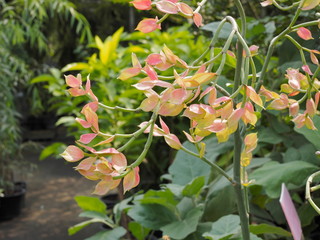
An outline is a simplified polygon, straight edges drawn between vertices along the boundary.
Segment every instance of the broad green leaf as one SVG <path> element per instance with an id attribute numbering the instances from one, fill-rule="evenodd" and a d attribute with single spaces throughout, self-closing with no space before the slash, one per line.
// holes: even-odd
<path id="1" fill-rule="evenodd" d="M 177 204 L 177 208 L 180 218 L 184 219 L 185 217 L 195 206 L 193 199 L 192 199 L 188 197 L 183 197 L 179 203 Z"/>
<path id="2" fill-rule="evenodd" d="M 167 235 L 174 239 L 179 239 L 177 240 L 183 239 L 189 235 L 190 234 L 196 231 L 198 223 L 202 214 L 202 210 L 198 208 L 193 208 L 192 210 L 187 213 L 184 219 L 178 221 L 172 222 L 169 224 L 162 227 L 161 226 L 161 231 L 162 229 L 164 235 Z"/>
<path id="3" fill-rule="evenodd" d="M 76 196 L 75 199 L 79 207 L 84 211 L 93 211 L 101 213 L 105 215 L 106 213 L 106 206 L 100 199 L 95 197 L 81 196 Z"/>
<path id="4" fill-rule="evenodd" d="M 201 176 L 205 176 L 207 181 L 210 172 L 210 168 L 207 164 L 203 162 L 198 158 L 184 152 L 185 151 L 179 150 L 173 163 L 169 168 L 169 172 L 172 176 L 172 182 L 175 184 L 185 185 L 192 181 L 195 178 Z M 185 147 L 193 151 L 196 151 L 195 146 L 194 148 L 193 144 L 187 142 L 187 143 L 183 144 Z"/>
<path id="5" fill-rule="evenodd" d="M 283 160 L 284 162 L 297 161 L 299 160 L 308 162 L 316 165 L 319 164 L 319 160 L 315 153 L 317 150 L 313 144 L 307 142 L 307 143 L 296 147 L 292 147 L 288 148 L 286 152 L 284 153 Z"/>
<path id="6" fill-rule="evenodd" d="M 269 128 L 263 128 L 259 130 L 259 136 L 258 134 L 259 142 L 274 144 L 277 144 L 282 142 L 283 140 L 283 138 L 273 130 Z"/>
<path id="7" fill-rule="evenodd" d="M 90 65 L 86 63 L 82 63 L 80 62 L 78 63 L 71 63 L 67 65 L 61 69 L 61 72 L 74 71 L 81 70 L 90 69 Z"/>
<path id="8" fill-rule="evenodd" d="M 202 234 L 205 232 L 207 232 L 211 230 L 212 222 L 200 222 L 197 227 L 197 228 L 196 232 L 194 232 L 185 238 L 184 240 L 203 240 Z"/>
<path id="9" fill-rule="evenodd" d="M 212 240 L 227 239 L 238 232 L 240 229 L 240 220 L 239 216 L 235 215 L 228 215 L 221 218 L 217 221 L 212 224 L 211 232 L 207 232 L 202 235 L 207 239 Z"/>
<path id="10" fill-rule="evenodd" d="M 318 214 L 309 203 L 310 202 L 305 202 L 303 205 L 302 204 L 298 210 L 298 214 L 301 221 L 302 226 L 304 227 L 310 225 L 315 217 L 319 216 Z M 320 206 L 320 198 L 314 198 L 313 201 L 314 201 L 316 205 Z"/>
<path id="11" fill-rule="evenodd" d="M 164 206 L 170 209 L 174 209 L 178 202 L 175 200 L 175 196 L 174 195 L 169 189 L 164 189 L 166 190 L 161 190 L 157 191 L 153 190 L 149 190 L 148 192 L 144 194 L 144 196 L 140 201 L 140 203 L 145 204 L 159 204 Z"/>
<path id="12" fill-rule="evenodd" d="M 182 192 L 183 195 L 189 197 L 191 197 L 199 195 L 202 189 L 205 184 L 205 176 L 201 176 L 197 178 L 196 178 L 190 183 L 186 185 Z"/>
<path id="13" fill-rule="evenodd" d="M 154 230 L 159 229 L 164 226 L 178 220 L 176 215 L 172 211 L 165 207 L 161 205 L 157 204 L 140 204 L 138 205 L 134 205 L 128 212 L 128 216 L 135 220 L 134 221 L 138 222 L 143 226 Z"/>
<path id="14" fill-rule="evenodd" d="M 298 187 L 305 184 L 306 178 L 314 172 L 318 170 L 319 168 L 312 164 L 306 162 L 300 161 L 294 161 L 286 163 L 281 164 L 277 162 L 272 161 L 265 164 L 260 168 L 254 171 L 249 175 L 250 179 L 255 179 L 255 184 L 263 186 L 267 194 L 271 198 L 277 198 L 280 196 L 281 188 L 281 184 L 284 183 L 288 186 L 290 186 L 290 189 L 294 189 L 294 185 Z"/>
<path id="15" fill-rule="evenodd" d="M 87 240 L 109 240 L 107 239 L 114 240 L 119 240 L 125 235 L 127 231 L 122 227 L 118 227 L 111 230 L 103 231 L 102 231 L 98 233 L 91 237 L 84 239 Z"/>
<path id="16" fill-rule="evenodd" d="M 230 141 L 229 141 L 221 143 L 218 143 L 218 141 L 216 137 L 210 137 L 204 141 L 207 147 L 206 148 L 206 156 L 211 162 L 215 162 L 219 156 L 226 153 L 231 151 L 232 150 L 234 145 L 233 143 L 233 139 L 231 136 Z"/>
<path id="17" fill-rule="evenodd" d="M 135 238 L 135 239 L 140 240 L 144 240 L 146 238 L 150 231 L 150 230 L 151 229 L 145 228 L 142 226 L 137 222 L 130 222 L 128 226 L 129 229 L 132 234 Z"/>
<path id="18" fill-rule="evenodd" d="M 215 192 L 213 196 L 212 193 L 206 201 L 206 206 L 204 214 L 203 219 L 207 221 L 215 221 L 224 216 L 230 214 L 234 213 L 237 209 L 236 204 L 236 197 L 234 192 L 234 188 L 229 184 L 224 188 L 219 191 Z"/>
<path id="19" fill-rule="evenodd" d="M 276 234 L 282 236 L 290 237 L 291 235 L 291 233 L 287 231 L 280 227 L 273 226 L 268 224 L 261 224 L 257 225 L 250 225 L 250 232 L 257 235 L 262 234 Z"/>
<path id="20" fill-rule="evenodd" d="M 219 35 L 220 38 L 227 39 L 229 36 L 232 30 L 232 25 L 229 23 L 225 23 L 222 28 Z M 207 24 L 201 28 L 203 30 L 213 32 L 211 33 L 215 34 L 219 24 L 220 24 L 220 21 L 216 21 L 218 22 L 212 22 L 208 24 Z"/>
<path id="21" fill-rule="evenodd" d="M 314 116 L 313 120 L 315 127 L 319 130 L 311 130 L 305 127 L 305 126 L 301 128 L 294 128 L 295 131 L 303 135 L 319 150 L 320 150 L 320 117 L 316 115 L 317 116 Z"/>

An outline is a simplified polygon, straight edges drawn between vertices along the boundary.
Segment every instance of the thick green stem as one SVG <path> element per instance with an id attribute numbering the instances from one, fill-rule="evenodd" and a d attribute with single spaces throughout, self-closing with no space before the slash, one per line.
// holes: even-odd
<path id="1" fill-rule="evenodd" d="M 245 192 L 242 185 L 241 184 L 241 168 L 240 163 L 242 144 L 242 140 L 239 128 L 238 128 L 234 134 L 234 151 L 233 168 L 234 180 L 236 183 L 234 186 L 235 191 L 236 195 L 238 210 L 241 223 L 242 234 L 243 240 L 250 240 L 249 221 L 249 216 L 247 210 L 247 205 L 245 201 L 246 197 L 244 196 Z"/>
<path id="2" fill-rule="evenodd" d="M 250 240 L 249 221 L 249 217 L 246 208 L 246 204 L 244 195 L 245 193 L 242 186 L 241 181 L 241 168 L 240 164 L 242 145 L 242 140 L 239 127 L 234 134 L 234 147 L 233 168 L 234 180 L 236 183 L 234 187 L 236 195 L 238 210 L 241 223 L 242 236 L 243 240 Z M 243 67 L 243 41 L 245 37 L 246 33 L 246 19 L 245 15 L 244 10 L 240 1 L 241 0 L 235 0 L 235 3 L 240 15 L 241 23 L 241 35 L 242 37 L 240 41 L 238 35 L 237 48 L 237 63 L 235 72 L 233 92 L 237 91 L 241 83 L 241 74 Z"/>

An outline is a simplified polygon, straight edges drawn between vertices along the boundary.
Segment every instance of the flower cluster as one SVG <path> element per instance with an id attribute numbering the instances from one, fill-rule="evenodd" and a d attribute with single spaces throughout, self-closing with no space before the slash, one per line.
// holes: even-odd
<path id="1" fill-rule="evenodd" d="M 75 170 L 90 180 L 99 180 L 94 193 L 102 195 L 118 186 L 123 177 L 123 190 L 127 191 L 137 186 L 140 180 L 139 173 L 139 166 L 144 159 L 154 136 L 164 137 L 165 141 L 171 148 L 184 150 L 202 159 L 205 153 L 205 144 L 201 142 L 207 136 L 215 134 L 219 142 L 225 142 L 241 126 L 248 129 L 254 128 L 263 109 L 286 110 L 297 128 L 305 127 L 315 130 L 313 118 L 316 114 L 320 99 L 320 82 L 316 77 L 319 72 L 319 62 L 317 56 L 320 52 L 303 47 L 293 38 L 289 34 L 285 35 L 299 50 L 302 56 L 302 64 L 301 69 L 288 68 L 285 76 L 286 82 L 281 85 L 281 92 L 278 93 L 256 85 L 255 79 L 257 75 L 255 71 L 253 57 L 258 54 L 259 47 L 255 45 L 249 47 L 242 41 L 244 63 L 246 70 L 242 75 L 239 84 L 235 84 L 232 95 L 220 85 L 218 81 L 225 63 L 222 59 L 217 72 L 212 72 L 212 63 L 221 56 L 224 60 L 227 56 L 236 61 L 234 53 L 229 50 L 232 39 L 235 35 L 241 40 L 236 21 L 230 17 L 226 17 L 222 22 L 231 21 L 233 29 L 225 45 L 218 54 L 207 62 L 202 62 L 207 54 L 203 54 L 193 64 L 189 64 L 176 55 L 166 46 L 158 53 L 152 53 L 141 63 L 136 55 L 132 53 L 132 67 L 122 70 L 118 78 L 122 81 L 130 79 L 138 79 L 133 87 L 143 92 L 146 97 L 141 103 L 138 109 L 147 112 L 152 112 L 151 120 L 139 124 L 137 132 L 126 134 L 112 134 L 100 132 L 97 110 L 101 106 L 110 110 L 118 109 L 129 111 L 120 107 L 111 107 L 103 105 L 94 94 L 88 77 L 84 87 L 80 74 L 76 77 L 70 75 L 66 76 L 66 83 L 69 87 L 68 92 L 74 97 L 86 95 L 92 100 L 82 108 L 83 118 L 76 118 L 77 122 L 83 127 L 91 130 L 91 133 L 83 134 L 77 142 L 77 146 L 71 145 L 60 155 L 70 162 L 81 161 Z M 202 24 L 201 16 L 198 12 L 202 4 L 194 11 L 188 5 L 177 0 L 163 0 L 152 2 L 148 0 L 134 0 L 132 5 L 141 10 L 149 10 L 154 6 L 165 14 L 162 19 L 145 19 L 140 22 L 137 29 L 146 33 L 161 28 L 160 23 L 171 14 L 177 14 L 193 19 L 198 27 Z M 187 118 L 191 121 L 189 131 L 184 131 L 186 138 L 197 146 L 198 153 L 191 152 L 183 146 L 177 136 L 171 132 L 162 117 L 172 117 L 180 115 Z M 258 142 L 258 133 L 249 133 L 243 138 L 244 144 L 241 154 L 240 162 L 242 169 L 249 165 Z M 137 137 L 144 133 L 148 134 L 148 139 L 141 154 L 132 164 L 128 165 L 127 159 L 123 152 Z M 300 25 L 292 29 L 301 39 L 307 40 L 313 39 L 311 32 L 306 28 Z M 114 139 L 120 135 L 131 138 L 128 142 L 119 148 L 110 147 Z M 307 10 L 319 5 L 319 1 L 310 1 L 306 0 L 301 8 Z M 304 51 L 310 54 L 311 63 L 317 66 L 317 70 L 312 72 L 313 67 L 308 65 L 305 59 Z M 278 4 L 275 0 L 262 2 L 262 5 Z M 243 185 L 249 184 L 246 178 L 244 168 L 242 180 Z M 304 111 L 300 110 L 301 105 L 305 103 Z M 250 68 L 252 70 L 251 81 L 249 76 Z M 92 145 L 94 139 L 99 143 Z"/>
<path id="2" fill-rule="evenodd" d="M 311 129 L 316 129 L 311 119 L 316 113 L 320 97 L 319 82 L 316 78 L 310 79 L 310 72 L 304 66 L 305 75 L 297 69 L 288 68 L 286 76 L 287 82 L 281 86 L 282 93 L 278 93 L 268 90 L 263 85 L 258 93 L 253 87 L 243 83 L 233 95 L 226 95 L 219 92 L 221 87 L 217 83 L 218 74 L 208 71 L 207 65 L 191 66 L 174 54 L 168 47 L 164 46 L 160 53 L 152 53 L 145 59 L 143 67 L 136 55 L 132 54 L 132 67 L 122 70 L 118 79 L 125 81 L 134 77 L 143 76 L 133 86 L 144 93 L 146 97 L 141 103 L 139 108 L 146 112 L 153 112 L 153 118 L 148 122 L 144 122 L 139 125 L 139 129 L 135 134 L 147 133 L 153 136 L 162 136 L 170 147 L 177 149 L 183 149 L 182 145 L 177 136 L 171 133 L 169 128 L 161 117 L 159 119 L 161 128 L 156 124 L 157 116 L 173 116 L 181 115 L 190 119 L 190 128 L 188 132 L 184 132 L 189 141 L 197 144 L 205 137 L 215 134 L 219 142 L 224 142 L 228 140 L 230 135 L 236 131 L 240 123 L 245 126 L 250 124 L 253 128 L 259 118 L 257 112 L 265 108 L 279 110 L 289 109 L 289 113 L 298 128 L 305 126 Z M 120 179 L 124 177 L 124 192 L 139 184 L 139 171 L 138 164 L 127 165 L 126 157 L 119 149 L 111 148 L 105 148 L 97 151 L 93 147 L 109 144 L 114 140 L 115 136 L 101 133 L 99 129 L 97 110 L 100 104 L 90 88 L 90 78 L 83 89 L 81 77 L 69 75 L 66 78 L 66 83 L 70 88 L 69 93 L 74 96 L 87 95 L 92 101 L 84 106 L 81 112 L 84 116 L 84 120 L 80 118 L 75 119 L 85 128 L 90 128 L 93 133 L 82 134 L 77 144 L 85 149 L 86 153 L 76 146 L 69 146 L 62 155 L 67 161 L 73 162 L 82 160 L 76 169 L 87 178 L 93 180 L 100 180 L 94 193 L 103 194 L 119 185 Z M 257 147 L 257 133 L 250 133 L 244 139 L 244 148 L 241 155 L 241 164 L 244 168 L 250 164 L 253 150 Z M 87 146 L 97 137 L 103 137 L 102 141 L 92 147 Z M 299 105 L 306 99 L 306 109 L 303 113 L 299 112 Z M 300 100 L 289 98 L 301 93 L 305 96 Z M 168 70 L 172 72 L 173 76 L 162 76 L 161 73 Z M 234 101 L 241 96 L 243 101 Z M 315 90 L 314 98 L 310 97 Z M 143 152 L 141 159 L 145 156 Z"/>
<path id="3" fill-rule="evenodd" d="M 200 8 L 198 8 L 194 11 L 190 6 L 185 3 L 181 2 L 178 0 L 162 0 L 158 1 L 144 0 L 135 0 L 131 2 L 136 9 L 141 10 L 150 10 L 154 7 L 161 12 L 165 14 L 160 20 L 156 17 L 157 18 L 148 18 L 141 21 L 138 25 L 136 29 L 144 33 L 148 33 L 153 31 L 157 29 L 161 29 L 161 22 L 170 15 L 177 14 L 187 18 L 193 19 L 193 21 L 198 27 L 202 26 L 202 17 L 199 12 Z"/>
<path id="4" fill-rule="evenodd" d="M 109 136 L 92 147 L 88 146 L 96 137 L 105 137 L 99 130 L 98 114 L 97 116 L 96 112 L 98 109 L 98 100 L 93 93 L 90 87 L 90 80 L 88 77 L 85 88 L 84 90 L 82 86 L 82 80 L 80 74 L 76 77 L 69 75 L 66 78 L 66 82 L 69 87 L 68 92 L 73 96 L 77 96 L 88 95 L 92 101 L 84 106 L 81 112 L 84 116 L 84 119 L 76 118 L 76 121 L 80 123 L 82 127 L 91 129 L 92 133 L 83 134 L 77 142 L 78 145 L 86 150 L 86 153 L 78 147 L 73 145 L 67 147 L 65 151 L 61 155 L 67 162 L 76 162 L 81 161 L 75 169 L 85 177 L 91 180 L 101 180 L 96 186 L 94 193 L 97 194 L 102 195 L 115 188 L 120 184 L 121 179 L 117 179 L 120 175 L 124 175 L 123 185 L 124 193 L 138 185 L 140 180 L 139 175 L 139 167 L 131 168 L 127 166 L 127 160 L 124 154 L 113 148 L 104 148 L 100 150 L 92 148 L 111 143 L 114 139 L 114 136 Z"/>

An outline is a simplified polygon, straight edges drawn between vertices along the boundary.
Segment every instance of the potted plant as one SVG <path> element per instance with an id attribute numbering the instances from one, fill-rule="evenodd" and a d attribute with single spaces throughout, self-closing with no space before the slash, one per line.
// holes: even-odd
<path id="1" fill-rule="evenodd" d="M 0 113 L 3 117 L 0 121 L 1 128 L 0 129 L 0 194 L 1 192 L 0 201 L 0 220 L 10 219 L 18 215 L 24 203 L 24 198 L 26 190 L 26 184 L 22 182 L 16 182 L 15 178 L 17 174 L 17 170 L 22 170 L 25 164 L 21 157 L 20 151 L 22 147 L 19 124 L 17 117 L 17 112 L 12 107 L 12 102 L 8 100 L 1 103 Z"/>

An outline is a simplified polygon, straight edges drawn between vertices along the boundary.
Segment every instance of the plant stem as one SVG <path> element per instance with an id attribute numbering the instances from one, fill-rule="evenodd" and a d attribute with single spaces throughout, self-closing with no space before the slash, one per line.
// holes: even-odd
<path id="1" fill-rule="evenodd" d="M 214 163 L 213 163 L 210 161 L 205 157 L 204 156 L 202 157 L 198 154 L 193 152 L 190 150 L 182 146 L 181 150 L 182 150 L 189 154 L 199 158 L 204 162 L 206 163 L 214 169 L 216 170 L 222 175 L 231 183 L 234 185 L 235 184 L 236 184 L 233 180 L 224 170 Z"/>
<path id="2" fill-rule="evenodd" d="M 242 144 L 242 140 L 240 132 L 239 125 L 234 134 L 234 145 L 233 168 L 233 178 L 236 183 L 234 187 L 236 195 L 238 210 L 241 223 L 242 236 L 243 240 L 250 240 L 249 223 L 249 218 L 248 214 L 246 210 L 246 205 L 244 195 L 245 194 L 243 188 L 241 184 L 241 168 L 240 164 L 241 156 Z M 242 35 L 241 41 L 238 34 L 237 49 L 237 63 L 235 72 L 233 92 L 237 91 L 240 85 L 241 79 L 241 73 L 243 66 L 243 41 L 245 37 L 246 33 L 246 19 L 245 15 L 244 10 L 240 1 L 241 0 L 234 0 L 239 13 L 241 21 L 241 37 Z"/>
<path id="3" fill-rule="evenodd" d="M 320 214 L 320 208 L 316 205 L 312 199 L 311 194 L 310 185 L 315 177 L 319 176 L 320 175 L 320 171 L 317 172 L 312 174 L 308 179 L 306 185 L 305 197 L 306 199 L 318 214 Z"/>
<path id="4" fill-rule="evenodd" d="M 233 166 L 234 182 L 237 182 L 234 186 L 235 191 L 236 195 L 238 210 L 241 223 L 242 234 L 243 240 L 250 240 L 249 223 L 249 217 L 247 211 L 246 212 L 247 207 L 245 201 L 246 197 L 244 197 L 245 192 L 241 184 L 241 168 L 240 163 L 242 144 L 242 139 L 241 137 L 239 127 L 234 134 L 234 157 Z"/>

